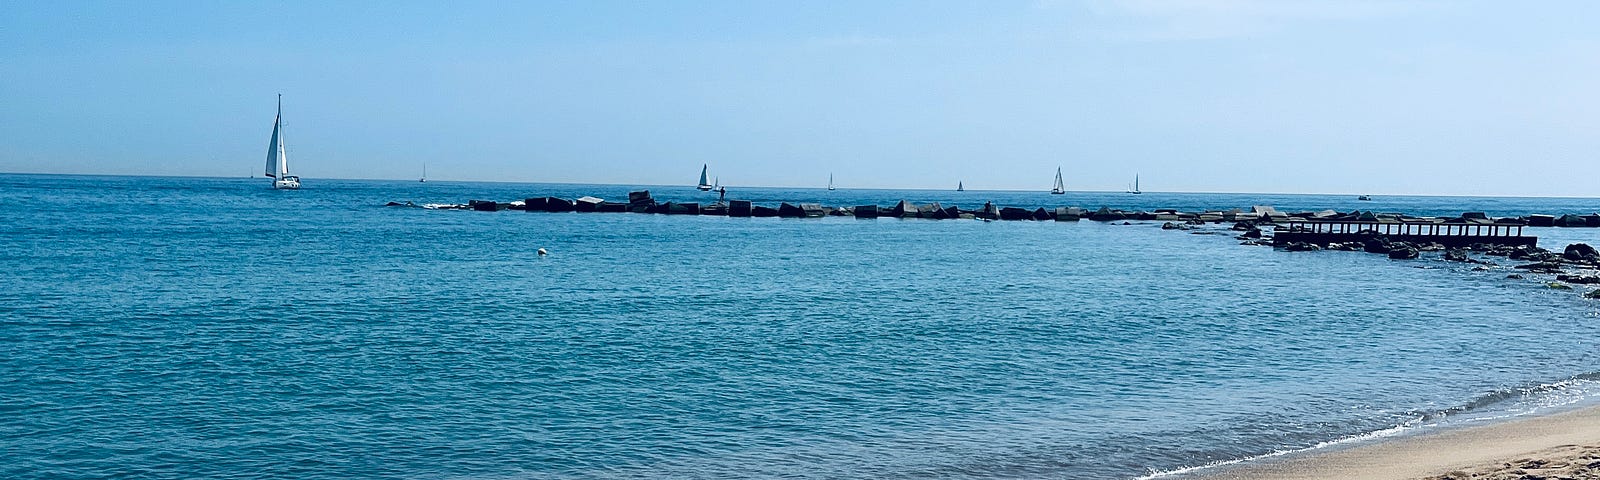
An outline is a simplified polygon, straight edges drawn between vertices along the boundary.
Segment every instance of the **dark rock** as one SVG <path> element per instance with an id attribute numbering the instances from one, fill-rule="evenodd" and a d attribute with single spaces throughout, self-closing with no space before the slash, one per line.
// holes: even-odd
<path id="1" fill-rule="evenodd" d="M 1387 254 L 1393 249 L 1392 245 L 1386 239 L 1379 237 L 1381 238 L 1371 238 L 1363 242 L 1363 248 L 1365 252 L 1370 253 Z"/>
<path id="2" fill-rule="evenodd" d="M 1263 237 L 1263 233 L 1262 230 L 1252 225 L 1252 226 L 1241 235 L 1241 237 L 1246 238 L 1258 239 Z"/>
<path id="3" fill-rule="evenodd" d="M 1600 284 L 1600 276 L 1586 275 L 1570 275 L 1562 274 L 1557 276 L 1557 280 L 1574 284 Z"/>
<path id="4" fill-rule="evenodd" d="M 728 210 L 728 204 L 721 202 L 701 205 L 699 213 L 702 215 L 713 216 L 727 216 Z"/>
<path id="5" fill-rule="evenodd" d="M 1550 227 L 1555 225 L 1556 217 L 1550 215 L 1534 214 L 1524 217 L 1529 226 L 1542 227 Z"/>
<path id="6" fill-rule="evenodd" d="M 753 216 L 753 206 L 750 201 L 742 200 L 733 200 L 729 202 L 727 215 L 731 217 L 749 217 Z"/>
<path id="7" fill-rule="evenodd" d="M 951 219 L 956 219 L 961 217 L 961 213 L 960 209 L 956 206 L 952 205 L 953 206 L 947 207 L 943 210 L 944 217 Z"/>
<path id="8" fill-rule="evenodd" d="M 916 206 L 908 201 L 904 200 L 900 200 L 890 211 L 890 215 L 898 217 L 916 217 L 918 213 Z"/>
<path id="9" fill-rule="evenodd" d="M 1555 226 L 1564 227 L 1587 227 L 1587 221 L 1581 216 L 1570 214 L 1562 216 L 1555 221 Z"/>
<path id="10" fill-rule="evenodd" d="M 1321 247 L 1315 244 L 1304 242 L 1290 242 L 1284 246 L 1284 250 L 1289 252 L 1308 251 L 1317 251 L 1321 250 Z"/>
<path id="11" fill-rule="evenodd" d="M 1584 295 L 1585 298 L 1594 299 L 1600 299 L 1600 289 L 1596 289 L 1589 292 Z"/>
<path id="12" fill-rule="evenodd" d="M 1461 216 L 1461 218 L 1466 219 L 1486 219 L 1488 218 L 1485 212 L 1464 212 Z"/>
<path id="13" fill-rule="evenodd" d="M 1418 249 L 1406 243 L 1401 242 L 1392 246 L 1391 250 L 1388 253 L 1389 258 L 1394 259 L 1416 259 L 1420 254 Z"/>
<path id="14" fill-rule="evenodd" d="M 879 218 L 879 207 L 876 205 L 859 205 L 854 208 L 854 214 L 856 218 L 861 218 L 865 219 L 870 218 Z"/>
<path id="15" fill-rule="evenodd" d="M 596 212 L 615 213 L 622 213 L 628 211 L 628 205 L 619 203 L 604 202 L 596 206 Z"/>
<path id="16" fill-rule="evenodd" d="M 469 200 L 468 206 L 475 211 L 493 211 L 504 210 L 505 207 L 493 201 Z"/>
<path id="17" fill-rule="evenodd" d="M 629 192 L 629 199 L 628 203 L 630 207 L 643 205 L 648 206 L 656 203 L 648 190 Z"/>
<path id="18" fill-rule="evenodd" d="M 699 203 L 677 203 L 669 202 L 665 213 L 671 215 L 699 215 L 701 209 Z"/>
<path id="19" fill-rule="evenodd" d="M 1166 222 L 1161 225 L 1162 230 L 1167 230 L 1186 229 L 1183 225 L 1171 222 Z"/>
<path id="20" fill-rule="evenodd" d="M 1514 268 L 1525 270 L 1538 273 L 1556 273 L 1560 272 L 1561 264 L 1557 262 L 1549 262 L 1540 262 L 1515 266 Z"/>
<path id="21" fill-rule="evenodd" d="M 1591 262 L 1600 261 L 1600 252 L 1590 245 L 1583 243 L 1575 243 L 1565 247 L 1562 258 L 1575 261 L 1584 261 Z"/>
<path id="22" fill-rule="evenodd" d="M 827 215 L 826 209 L 822 205 L 815 203 L 802 203 L 797 206 L 802 212 L 804 217 L 809 218 L 819 218 Z"/>
<path id="23" fill-rule="evenodd" d="M 755 205 L 751 206 L 751 217 L 777 217 L 779 213 L 778 209 L 770 207 Z"/>
<path id="24" fill-rule="evenodd" d="M 1443 255 L 1443 259 L 1447 261 L 1463 262 L 1472 263 L 1473 261 L 1468 255 L 1466 249 L 1448 249 Z"/>
<path id="25" fill-rule="evenodd" d="M 598 205 L 604 202 L 602 199 L 590 196 L 586 196 L 578 198 L 574 202 L 574 210 L 580 212 L 596 212 L 598 209 Z"/>
<path id="26" fill-rule="evenodd" d="M 999 215 L 1001 220 L 1028 220 L 1032 219 L 1032 212 L 1024 208 L 1010 207 L 1006 207 L 1001 209 L 1000 210 Z"/>
<path id="27" fill-rule="evenodd" d="M 1046 211 L 1044 208 L 1040 207 L 1035 210 L 1032 215 L 1033 220 L 1040 221 L 1045 221 L 1052 220 L 1052 216 L 1050 212 Z"/>
<path id="28" fill-rule="evenodd" d="M 1079 209 L 1068 207 L 1058 207 L 1055 211 L 1054 217 L 1056 221 L 1079 221 L 1081 216 L 1081 209 Z"/>
<path id="29" fill-rule="evenodd" d="M 797 205 L 793 205 L 785 202 L 778 207 L 778 216 L 785 218 L 803 218 L 807 216 L 806 211 Z"/>
<path id="30" fill-rule="evenodd" d="M 1106 207 L 1102 207 L 1087 217 L 1093 221 L 1100 221 L 1104 222 L 1124 220 L 1128 217 L 1121 212 L 1113 211 Z"/>
<path id="31" fill-rule="evenodd" d="M 1246 231 L 1255 230 L 1259 232 L 1259 228 L 1257 228 L 1253 222 L 1245 221 L 1239 221 L 1234 224 L 1231 228 L 1232 230 L 1241 231 Z"/>
<path id="32" fill-rule="evenodd" d="M 575 210 L 575 204 L 571 201 L 555 197 L 540 197 L 538 198 L 529 198 L 524 200 L 524 207 L 526 211 L 533 212 L 562 212 Z"/>
<path id="33" fill-rule="evenodd" d="M 1524 275 L 1520 274 L 1513 273 L 1506 276 L 1505 278 L 1510 279 L 1524 279 L 1525 277 Z"/>
<path id="34" fill-rule="evenodd" d="M 1590 214 L 1582 217 L 1585 221 L 1587 227 L 1600 227 L 1600 214 Z"/>

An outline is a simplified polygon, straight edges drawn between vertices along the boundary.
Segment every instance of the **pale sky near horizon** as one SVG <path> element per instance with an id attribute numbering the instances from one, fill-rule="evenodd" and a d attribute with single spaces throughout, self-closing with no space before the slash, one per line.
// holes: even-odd
<path id="1" fill-rule="evenodd" d="M 633 184 L 693 184 L 703 163 L 726 185 L 823 186 L 830 172 L 842 188 L 947 188 L 1045 190 L 1061 166 L 1070 190 L 1121 190 L 1138 174 L 1147 191 L 1564 196 L 1596 197 L 1600 182 L 1600 2 L 1155 0 L 910 1 L 412 2 L 0 2 L 0 172 L 242 176 L 261 173 L 278 92 L 284 94 L 285 135 L 295 173 L 307 178 L 416 178 L 426 162 L 430 179 Z"/>

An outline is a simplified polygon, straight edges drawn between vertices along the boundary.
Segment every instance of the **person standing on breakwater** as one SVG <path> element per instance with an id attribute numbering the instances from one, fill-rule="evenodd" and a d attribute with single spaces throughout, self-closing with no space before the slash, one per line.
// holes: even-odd
<path id="1" fill-rule="evenodd" d="M 725 200 L 726 192 L 726 187 L 725 186 L 719 188 L 719 201 L 721 200 Z"/>

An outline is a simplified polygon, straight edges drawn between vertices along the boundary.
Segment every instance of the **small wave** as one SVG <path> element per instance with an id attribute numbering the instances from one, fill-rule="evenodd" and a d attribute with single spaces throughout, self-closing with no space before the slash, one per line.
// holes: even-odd
<path id="1" fill-rule="evenodd" d="M 1563 407 L 1600 398 L 1600 371 L 1576 375 L 1560 381 L 1494 391 L 1474 399 L 1462 405 L 1437 411 L 1417 413 L 1415 417 L 1398 425 L 1383 429 L 1339 438 L 1300 448 L 1274 450 L 1263 454 L 1165 470 L 1155 470 L 1134 480 L 1148 480 L 1192 473 L 1209 469 L 1255 462 L 1267 459 L 1395 436 L 1424 428 L 1440 426 L 1447 419 L 1463 423 L 1473 423 L 1525 416 L 1551 408 Z M 1456 418 L 1479 411 L 1485 415 Z M 1502 409 L 1491 408 L 1504 405 L 1508 402 L 1513 403 Z"/>

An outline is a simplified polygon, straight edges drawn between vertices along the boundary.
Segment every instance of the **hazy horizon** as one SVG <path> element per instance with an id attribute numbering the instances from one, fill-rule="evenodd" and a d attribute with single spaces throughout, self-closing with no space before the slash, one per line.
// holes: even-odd
<path id="1" fill-rule="evenodd" d="M 1003 2 L 943 1 L 797 4 L 724 1 L 664 3 L 310 3 L 276 5 L 88 2 L 11 4 L 0 18 L 0 96 L 0 172 L 231 177 L 261 175 L 277 94 L 284 94 L 285 137 L 293 172 L 306 178 L 416 179 L 426 163 L 430 180 L 666 185 L 693 184 L 703 163 L 727 186 L 822 187 L 832 172 L 840 188 L 927 189 L 1046 190 L 1059 165 L 1072 191 L 1121 191 L 1139 174 L 1143 189 L 1151 192 L 1591 197 L 1600 107 L 1600 33 L 1590 26 L 1600 4 L 1573 1 L 1520 5 L 1491 2 L 1039 0 Z"/>

